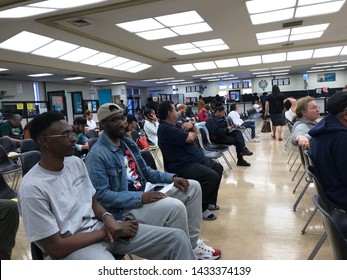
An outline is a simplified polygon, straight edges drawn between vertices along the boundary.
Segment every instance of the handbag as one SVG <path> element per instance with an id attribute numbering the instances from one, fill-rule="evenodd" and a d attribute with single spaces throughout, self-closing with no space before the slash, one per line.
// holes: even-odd
<path id="1" fill-rule="evenodd" d="M 263 133 L 268 133 L 272 131 L 271 128 L 271 124 L 269 120 L 264 120 L 263 125 L 261 131 Z"/>

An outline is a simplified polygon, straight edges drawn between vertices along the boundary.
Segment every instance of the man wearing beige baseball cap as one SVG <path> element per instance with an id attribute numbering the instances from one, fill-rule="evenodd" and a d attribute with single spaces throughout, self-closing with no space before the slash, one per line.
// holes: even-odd
<path id="1" fill-rule="evenodd" d="M 100 107 L 97 114 L 100 126 L 104 130 L 97 142 L 88 153 L 86 163 L 91 180 L 96 190 L 96 196 L 98 201 L 119 220 L 126 219 L 135 219 L 148 224 L 182 229 L 190 239 L 191 245 L 197 259 L 219 259 L 221 251 L 205 245 L 203 241 L 199 239 L 202 218 L 201 209 L 202 198 L 200 184 L 196 181 L 177 177 L 173 174 L 152 169 L 146 164 L 135 142 L 125 136 L 126 132 L 127 119 L 122 108 L 116 104 L 106 103 Z M 154 184 L 168 184 L 173 183 L 174 187 L 164 193 L 157 191 L 144 191 L 147 182 Z"/>

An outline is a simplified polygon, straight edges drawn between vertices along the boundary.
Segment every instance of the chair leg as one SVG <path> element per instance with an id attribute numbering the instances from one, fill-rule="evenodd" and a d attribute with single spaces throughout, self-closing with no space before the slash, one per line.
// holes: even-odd
<path id="1" fill-rule="evenodd" d="M 232 154 L 230 150 L 228 148 L 228 151 L 231 157 L 234 161 L 236 164 L 237 162 L 235 158 Z"/>
<path id="2" fill-rule="evenodd" d="M 316 206 L 313 211 L 309 217 L 306 223 L 302 229 L 301 232 L 301 234 L 305 234 L 306 229 L 309 224 L 313 218 L 316 213 L 318 209 Z"/>
<path id="3" fill-rule="evenodd" d="M 225 161 L 229 168 L 230 169 L 232 169 L 232 167 L 230 163 L 226 157 L 224 153 L 222 153 L 222 155 Z"/>
<path id="4" fill-rule="evenodd" d="M 305 172 L 303 172 L 303 173 L 296 185 L 295 188 L 294 188 L 292 193 L 294 194 L 295 193 L 297 188 L 301 182 L 305 174 Z"/>
<path id="5" fill-rule="evenodd" d="M 296 211 L 296 209 L 301 200 L 310 184 L 310 181 L 308 181 L 305 185 L 305 186 L 301 192 L 299 196 L 293 206 L 293 211 Z"/>
<path id="6" fill-rule="evenodd" d="M 292 180 L 293 182 L 298 172 L 302 165 L 301 162 L 297 169 L 295 173 L 292 178 Z"/>
<path id="7" fill-rule="evenodd" d="M 299 155 L 298 153 L 292 164 L 289 170 L 291 173 L 291 171 L 299 156 Z"/>
<path id="8" fill-rule="evenodd" d="M 308 258 L 308 260 L 313 260 L 319 250 L 327 238 L 327 234 L 328 233 L 324 232 L 319 240 L 313 249 Z"/>

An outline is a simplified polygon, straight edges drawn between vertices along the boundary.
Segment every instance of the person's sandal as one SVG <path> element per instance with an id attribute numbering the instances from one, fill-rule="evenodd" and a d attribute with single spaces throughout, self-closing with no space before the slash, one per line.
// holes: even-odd
<path id="1" fill-rule="evenodd" d="M 217 218 L 211 211 L 207 209 L 207 210 L 204 211 L 202 215 L 203 219 L 204 220 L 209 221 L 216 220 Z"/>
<path id="2" fill-rule="evenodd" d="M 208 209 L 209 210 L 219 210 L 220 208 L 221 207 L 215 204 L 209 204 Z"/>

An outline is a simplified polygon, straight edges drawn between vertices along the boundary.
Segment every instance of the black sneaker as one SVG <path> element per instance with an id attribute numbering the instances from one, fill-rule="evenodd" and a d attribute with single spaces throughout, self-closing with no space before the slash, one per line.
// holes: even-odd
<path id="1" fill-rule="evenodd" d="M 242 160 L 238 160 L 237 165 L 238 166 L 243 166 L 247 167 L 251 165 L 251 164 L 246 161 L 243 159 Z"/>
<path id="2" fill-rule="evenodd" d="M 245 147 L 243 151 L 241 152 L 240 153 L 241 156 L 252 156 L 253 154 L 254 153 L 250 151 Z"/>

